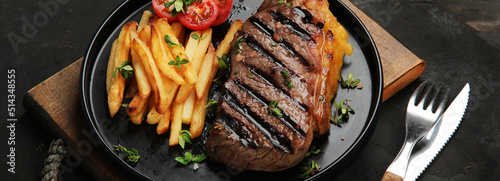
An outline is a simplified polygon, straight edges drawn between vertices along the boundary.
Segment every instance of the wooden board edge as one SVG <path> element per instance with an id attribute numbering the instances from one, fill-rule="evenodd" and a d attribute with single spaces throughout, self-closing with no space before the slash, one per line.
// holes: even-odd
<path id="1" fill-rule="evenodd" d="M 83 58 L 80 58 L 73 63 L 66 67 L 29 90 L 23 97 L 22 104 L 29 114 L 50 134 L 54 137 L 58 137 L 62 139 L 67 147 L 67 150 L 72 149 L 75 155 L 79 143 L 67 133 L 65 128 L 57 121 L 56 121 L 39 101 L 34 94 L 36 93 L 38 89 L 42 89 L 47 86 L 53 86 L 49 83 L 54 82 L 53 79 L 60 78 L 61 75 L 68 73 L 73 73 L 76 71 L 79 75 Z M 95 164 L 100 161 L 105 154 L 99 145 L 92 145 L 92 153 L 101 152 L 96 154 L 99 156 L 85 156 L 79 155 L 82 160 L 75 168 L 67 168 L 70 169 L 74 169 L 83 168 L 88 175 L 95 180 L 122 180 L 125 178 L 119 176 L 118 172 L 114 171 L 95 169 Z M 84 121 L 83 116 L 80 120 L 74 120 L 77 121 Z M 67 157 L 71 157 L 69 151 Z M 77 134 L 84 134 L 80 132 Z"/>
<path id="2" fill-rule="evenodd" d="M 387 100 L 402 89 L 418 78 L 423 72 L 425 68 L 425 61 L 421 59 L 419 59 L 420 62 L 416 64 L 410 69 L 403 74 L 402 76 L 395 79 L 390 82 L 384 82 L 383 97 L 383 103 Z"/>

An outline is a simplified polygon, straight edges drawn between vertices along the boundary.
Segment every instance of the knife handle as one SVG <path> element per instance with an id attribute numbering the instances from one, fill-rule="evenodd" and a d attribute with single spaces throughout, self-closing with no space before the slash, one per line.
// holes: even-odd
<path id="1" fill-rule="evenodd" d="M 386 171 L 384 175 L 381 180 L 382 181 L 403 181 L 403 178 L 397 175 L 390 172 Z"/>

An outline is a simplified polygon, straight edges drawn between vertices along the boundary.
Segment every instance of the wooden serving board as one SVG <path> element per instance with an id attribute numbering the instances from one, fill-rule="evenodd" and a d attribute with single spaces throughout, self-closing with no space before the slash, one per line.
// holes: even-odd
<path id="1" fill-rule="evenodd" d="M 83 167 L 89 175 L 93 176 L 96 180 L 126 180 L 127 176 L 120 172 L 119 168 L 114 165 L 112 160 L 98 144 L 95 139 L 91 134 L 93 133 L 85 120 L 79 93 L 79 89 L 80 71 L 82 63 L 82 57 L 75 62 L 30 90 L 27 93 L 24 97 L 23 102 L 24 107 L 44 126 L 46 130 L 63 139 L 68 146 L 69 152 L 69 156 L 76 158 L 78 164 L 78 156 Z M 424 69 L 425 63 L 394 38 L 378 24 L 348 0 L 342 0 L 360 19 L 366 26 L 375 42 L 379 52 L 382 63 L 384 82 L 383 100 L 386 100 L 420 76 Z M 62 172 L 67 172 L 74 168 L 63 168 Z"/>

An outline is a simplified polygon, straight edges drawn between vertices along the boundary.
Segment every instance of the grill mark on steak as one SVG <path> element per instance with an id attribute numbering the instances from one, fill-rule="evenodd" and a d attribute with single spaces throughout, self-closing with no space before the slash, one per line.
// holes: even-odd
<path id="1" fill-rule="evenodd" d="M 290 20 L 290 19 L 279 12 L 270 11 L 269 14 L 276 20 L 280 22 L 281 22 L 281 24 L 287 25 L 287 28 L 300 37 L 307 41 L 312 40 L 309 32 L 302 28 L 295 22 Z"/>
<path id="2" fill-rule="evenodd" d="M 293 7 L 293 9 L 294 13 L 298 15 L 302 18 L 302 22 L 305 24 L 313 24 L 313 17 L 311 13 L 307 10 L 302 8 L 303 7 L 297 6 Z"/>
<path id="3" fill-rule="evenodd" d="M 305 139 L 306 134 L 302 128 L 297 124 L 297 121 L 293 120 L 286 112 L 282 110 L 281 113 L 282 113 L 282 117 L 277 116 L 273 114 L 274 117 L 279 120 L 297 135 L 300 139 Z M 238 80 L 234 81 L 237 86 L 244 91 L 246 91 L 248 95 L 249 95 L 255 100 L 259 102 L 265 107 L 269 105 L 271 101 L 268 100 L 261 95 L 257 93 L 254 89 L 249 86 L 245 84 L 243 84 L 239 81 Z M 296 101 L 291 101 L 294 102 Z"/>
<path id="4" fill-rule="evenodd" d="M 246 41 L 247 45 L 253 49 L 258 53 L 262 54 L 263 55 L 269 60 L 275 64 L 280 68 L 286 70 L 291 73 L 294 74 L 295 74 L 295 70 L 293 70 L 290 68 L 286 66 L 278 59 L 269 52 L 269 51 L 262 47 L 262 45 L 257 42 L 254 38 L 250 36 L 246 36 Z"/>
<path id="5" fill-rule="evenodd" d="M 273 36 L 274 40 L 279 40 L 283 42 L 283 47 L 291 47 L 288 49 L 296 51 L 289 51 L 291 55 L 298 57 L 306 62 L 308 62 L 306 71 L 311 72 L 319 71 L 321 63 L 319 53 L 314 50 L 305 48 L 303 47 L 317 48 L 318 45 L 315 40 L 323 36 L 322 32 L 315 24 L 303 23 L 304 19 L 292 9 L 284 6 L 279 7 L 270 9 L 266 11 L 256 14 L 254 17 L 264 23 L 260 25 L 266 25 L 268 29 L 272 30 L 274 32 Z M 252 28 L 259 29 L 255 26 L 252 26 Z M 249 20 L 249 24 L 253 25 Z M 247 30 L 249 28 L 243 28 Z"/>
<path id="6" fill-rule="evenodd" d="M 310 63 L 299 53 L 293 47 L 290 42 L 287 41 L 282 38 L 272 30 L 269 26 L 259 19 L 255 17 L 250 17 L 250 22 L 259 30 L 271 38 L 282 47 L 287 50 L 287 54 L 292 57 L 297 57 L 299 62 L 305 66 L 310 66 Z M 276 36 L 280 38 L 278 38 L 274 37 Z"/>
<path id="7" fill-rule="evenodd" d="M 248 66 L 252 68 L 251 69 L 250 71 L 256 76 L 260 78 L 262 80 L 267 84 L 276 88 L 283 87 L 282 82 L 279 82 L 271 76 L 263 71 L 263 70 L 257 67 Z M 285 88 L 286 89 L 280 88 L 282 89 L 276 89 L 277 92 L 281 93 L 291 99 L 294 105 L 295 105 L 303 111 L 306 112 L 309 110 L 309 106 L 306 105 L 290 95 L 290 90 Z"/>
<path id="8" fill-rule="evenodd" d="M 227 113 L 226 110 L 223 110 L 220 116 L 216 121 L 221 124 L 225 126 L 226 130 L 230 131 L 232 135 L 233 134 L 236 134 L 239 138 L 239 139 L 242 144 L 243 145 L 248 147 L 255 148 L 257 147 L 257 143 L 250 139 L 250 132 L 247 128 L 247 127 L 243 126 L 241 122 L 237 121 L 234 117 Z"/>
<path id="9" fill-rule="evenodd" d="M 290 140 L 286 139 L 283 134 L 280 134 L 274 127 L 264 120 L 258 115 L 252 111 L 237 98 L 232 92 L 225 88 L 225 93 L 222 97 L 222 100 L 253 124 L 270 140 L 275 147 L 282 150 L 286 153 L 292 153 L 293 148 L 292 148 Z"/>

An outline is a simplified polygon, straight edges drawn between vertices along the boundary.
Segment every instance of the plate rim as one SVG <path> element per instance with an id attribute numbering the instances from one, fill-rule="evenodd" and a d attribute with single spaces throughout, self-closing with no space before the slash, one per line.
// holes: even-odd
<path id="1" fill-rule="evenodd" d="M 80 72 L 80 97 L 84 116 L 91 129 L 95 132 L 99 140 L 103 144 L 98 144 L 116 161 L 121 162 L 121 167 L 124 168 L 135 177 L 147 180 L 153 180 L 152 178 L 140 172 L 131 166 L 118 156 L 114 152 L 107 144 L 102 134 L 99 130 L 99 124 L 94 117 L 90 101 L 90 84 L 92 77 L 88 77 L 94 68 L 96 60 L 88 60 L 92 53 L 92 49 L 99 40 L 103 36 L 103 31 L 107 31 L 108 27 L 124 22 L 117 22 L 113 23 L 113 20 L 118 18 L 117 16 L 122 15 L 126 11 L 130 13 L 136 11 L 138 7 L 141 7 L 151 1 L 135 1 L 125 0 L 112 11 L 101 24 L 94 35 L 86 50 L 82 65 Z M 369 43 L 370 50 L 376 60 L 373 67 L 368 64 L 370 70 L 375 72 L 370 73 L 371 76 L 376 75 L 376 77 L 372 77 L 372 80 L 378 80 L 376 86 L 372 81 L 372 97 L 371 104 L 367 120 L 362 131 L 348 149 L 338 158 L 316 174 L 308 178 L 307 180 L 314 180 L 323 177 L 333 170 L 335 170 L 339 163 L 346 161 L 346 158 L 354 155 L 350 152 L 355 152 L 359 150 L 359 142 L 367 141 L 374 129 L 378 116 L 380 104 L 382 103 L 383 87 L 383 76 L 381 60 L 375 43 L 372 38 L 371 34 L 363 23 L 359 18 L 345 3 L 340 0 L 329 0 L 329 4 L 336 3 L 343 7 L 348 12 L 350 16 L 356 20 L 354 23 L 360 27 L 362 32 L 367 35 L 367 40 Z M 134 8 L 134 5 L 140 5 Z M 130 9 L 134 11 L 127 11 Z"/>

